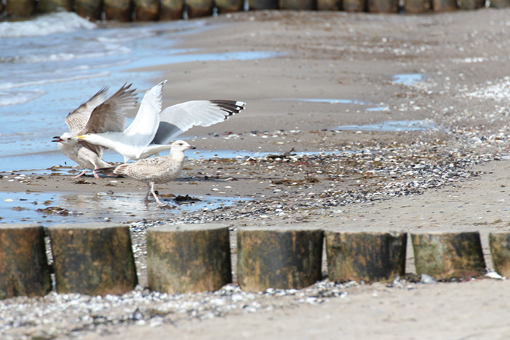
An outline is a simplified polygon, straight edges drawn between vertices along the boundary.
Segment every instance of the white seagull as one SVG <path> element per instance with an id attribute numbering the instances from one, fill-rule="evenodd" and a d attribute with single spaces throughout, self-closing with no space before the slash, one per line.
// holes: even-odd
<path id="1" fill-rule="evenodd" d="M 161 112 L 162 90 L 166 80 L 146 92 L 143 98 L 138 112 L 132 123 L 122 132 L 89 133 L 76 136 L 79 140 L 86 141 L 90 143 L 112 149 L 123 156 L 126 163 L 130 160 L 143 159 L 170 149 L 172 145 L 166 144 L 182 133 L 197 125 L 206 127 L 225 120 L 229 117 L 238 113 L 246 107 L 244 102 L 225 100 L 207 100 L 191 101 L 171 106 Z"/>
<path id="2" fill-rule="evenodd" d="M 96 169 L 106 167 L 111 165 L 102 159 L 103 147 L 96 145 L 77 139 L 76 135 L 91 133 L 100 133 L 108 131 L 123 131 L 125 123 L 124 115 L 127 110 L 136 107 L 136 100 L 133 94 L 135 89 L 130 90 L 131 84 L 127 85 L 125 84 L 113 95 L 106 100 L 107 87 L 103 88 L 99 91 L 86 102 L 81 105 L 67 116 L 65 121 L 71 130 L 62 135 L 53 137 L 52 142 L 58 142 L 59 150 L 71 159 L 80 165 L 84 170 L 78 175 L 72 178 L 77 178 L 85 174 L 87 169 L 92 170 L 95 178 L 100 179 L 96 172 Z"/>
<path id="3" fill-rule="evenodd" d="M 145 199 L 147 202 L 148 200 L 150 192 L 156 200 L 158 205 L 164 205 L 157 196 L 154 190 L 154 184 L 165 183 L 172 181 L 179 175 L 183 167 L 185 156 L 184 151 L 190 149 L 194 149 L 196 148 L 181 140 L 171 143 L 171 150 L 169 155 L 165 156 L 146 159 L 142 159 L 132 163 L 128 163 L 117 166 L 113 172 L 114 174 L 127 176 L 142 182 L 147 183 L 148 189 Z"/>

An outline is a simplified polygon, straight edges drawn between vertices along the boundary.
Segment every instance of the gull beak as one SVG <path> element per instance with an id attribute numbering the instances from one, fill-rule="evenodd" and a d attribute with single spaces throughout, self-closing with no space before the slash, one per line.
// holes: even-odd
<path id="1" fill-rule="evenodd" d="M 52 141 L 50 142 L 59 142 L 64 141 L 59 137 L 61 136 L 54 136 Z"/>
<path id="2" fill-rule="evenodd" d="M 196 147 L 194 146 L 190 146 L 190 149 L 196 149 Z"/>

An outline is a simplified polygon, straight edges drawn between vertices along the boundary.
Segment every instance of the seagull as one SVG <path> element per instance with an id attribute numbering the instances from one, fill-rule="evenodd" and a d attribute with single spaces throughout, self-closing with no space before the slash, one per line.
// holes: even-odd
<path id="1" fill-rule="evenodd" d="M 182 133 L 197 125 L 206 127 L 225 120 L 238 113 L 246 107 L 244 102 L 228 100 L 201 100 L 185 102 L 168 107 L 161 112 L 162 94 L 162 89 L 166 81 L 165 80 L 148 91 L 144 95 L 139 109 L 133 122 L 122 132 L 112 131 L 101 133 L 90 133 L 78 135 L 77 139 L 111 149 L 122 155 L 126 164 L 130 160 L 143 159 L 157 154 L 172 147 L 168 143 Z"/>
<path id="2" fill-rule="evenodd" d="M 124 175 L 148 184 L 148 190 L 145 199 L 147 202 L 149 199 L 149 195 L 151 192 L 158 205 L 164 205 L 157 196 L 154 190 L 154 184 L 165 183 L 172 181 L 179 175 L 183 167 L 185 156 L 184 151 L 190 149 L 195 149 L 195 147 L 190 145 L 187 142 L 180 140 L 172 142 L 170 154 L 166 156 L 142 159 L 132 163 L 128 163 L 117 166 L 113 172 L 115 175 Z"/>
<path id="3" fill-rule="evenodd" d="M 133 93 L 136 89 L 130 89 L 131 85 L 124 84 L 117 92 L 107 99 L 105 98 L 109 87 L 104 87 L 100 90 L 86 102 L 81 105 L 67 116 L 65 121 L 71 130 L 62 135 L 53 137 L 52 142 L 58 142 L 58 147 L 60 151 L 80 165 L 84 170 L 78 175 L 71 178 L 77 178 L 85 174 L 87 169 L 91 169 L 95 178 L 100 179 L 95 169 L 112 166 L 102 159 L 103 147 L 96 145 L 77 139 L 76 135 L 91 133 L 100 133 L 108 131 L 123 131 L 125 123 L 124 115 L 126 110 L 136 107 L 136 100 Z"/>

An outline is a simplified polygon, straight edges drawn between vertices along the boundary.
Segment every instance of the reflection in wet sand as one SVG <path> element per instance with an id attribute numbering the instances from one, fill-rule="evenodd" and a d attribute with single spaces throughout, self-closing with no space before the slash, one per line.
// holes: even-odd
<path id="1" fill-rule="evenodd" d="M 169 206 L 158 208 L 154 202 L 144 203 L 144 194 L 118 194 L 106 192 L 99 192 L 95 195 L 75 193 L 54 193 L 0 192 L 1 203 L 0 208 L 0 223 L 36 223 L 46 225 L 57 223 L 98 222 L 110 221 L 115 222 L 124 222 L 143 219 L 154 220 L 169 218 L 181 213 L 205 210 L 212 210 L 249 200 L 249 198 L 243 198 L 204 196 L 192 197 L 198 201 L 178 202 L 171 198 L 162 198 L 163 202 Z"/>

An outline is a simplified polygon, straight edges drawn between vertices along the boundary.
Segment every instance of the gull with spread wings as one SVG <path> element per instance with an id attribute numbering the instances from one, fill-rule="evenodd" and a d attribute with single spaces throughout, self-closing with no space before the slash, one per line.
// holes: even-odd
<path id="1" fill-rule="evenodd" d="M 206 127 L 225 120 L 243 110 L 246 104 L 242 102 L 229 100 L 206 100 L 190 101 L 168 107 L 161 112 L 162 100 L 162 90 L 166 80 L 146 92 L 143 98 L 139 109 L 133 122 L 123 131 L 109 131 L 101 133 L 89 133 L 77 135 L 78 140 L 112 149 L 123 156 L 126 163 L 130 160 L 144 159 L 163 151 L 171 149 L 170 141 L 182 133 L 197 125 Z"/>
<path id="2" fill-rule="evenodd" d="M 136 99 L 134 95 L 135 89 L 130 89 L 132 84 L 124 84 L 117 92 L 107 99 L 106 98 L 108 88 L 104 87 L 88 100 L 67 116 L 65 120 L 71 131 L 58 136 L 53 137 L 52 142 L 58 142 L 59 150 L 71 159 L 77 163 L 85 170 L 81 173 L 73 178 L 77 178 L 84 175 L 87 169 L 92 170 L 95 178 L 99 178 L 96 169 L 112 166 L 102 159 L 103 151 L 104 147 L 90 143 L 84 140 L 80 140 L 75 136 L 91 133 L 103 133 L 109 131 L 124 131 L 126 110 L 136 107 Z"/>

